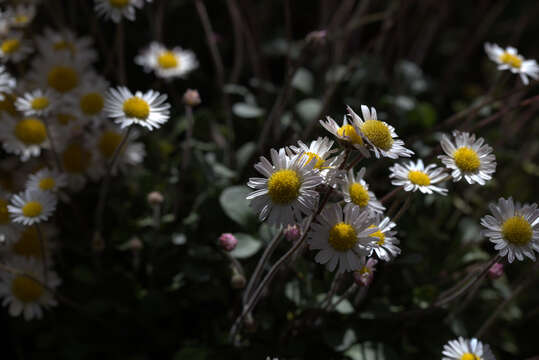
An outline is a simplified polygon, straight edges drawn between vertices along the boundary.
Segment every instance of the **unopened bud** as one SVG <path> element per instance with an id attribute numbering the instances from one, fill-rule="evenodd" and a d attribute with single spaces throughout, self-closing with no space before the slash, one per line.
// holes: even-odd
<path id="1" fill-rule="evenodd" d="M 135 251 L 141 251 L 144 246 L 143 242 L 137 237 L 132 237 L 128 242 L 128 246 L 130 250 Z"/>
<path id="2" fill-rule="evenodd" d="M 288 225 L 286 229 L 284 230 L 284 234 L 287 240 L 291 242 L 293 242 L 297 240 L 301 237 L 301 228 L 296 224 L 294 225 Z"/>
<path id="3" fill-rule="evenodd" d="M 183 98 L 183 100 L 184 104 L 191 107 L 195 107 L 201 103 L 201 100 L 200 95 L 198 91 L 193 89 L 189 89 L 184 93 Z"/>
<path id="4" fill-rule="evenodd" d="M 164 198 L 162 194 L 160 192 L 156 191 L 152 191 L 147 195 L 147 199 L 148 203 L 152 206 L 156 206 L 162 204 L 164 200 Z"/>
<path id="5" fill-rule="evenodd" d="M 495 262 L 489 269 L 488 272 L 488 277 L 493 280 L 498 278 L 502 276 L 504 267 L 503 264 Z"/>
<path id="6" fill-rule="evenodd" d="M 236 246 L 238 242 L 237 238 L 232 234 L 230 233 L 223 233 L 219 238 L 218 240 L 219 244 L 223 250 L 228 251 L 232 251 Z"/>
<path id="7" fill-rule="evenodd" d="M 315 45 L 324 45 L 327 39 L 327 31 L 325 30 L 320 30 L 318 31 L 313 31 L 309 33 L 306 37 L 306 41 Z"/>
<path id="8" fill-rule="evenodd" d="M 241 274 L 237 272 L 234 272 L 231 279 L 231 287 L 235 289 L 240 289 L 244 288 L 246 284 L 246 280 L 244 276 Z"/>
<path id="9" fill-rule="evenodd" d="M 251 313 L 249 313 L 245 316 L 244 320 L 244 324 L 247 331 L 251 333 L 255 332 L 257 327 L 257 323 L 256 322 L 252 316 Z"/>
<path id="10" fill-rule="evenodd" d="M 357 285 L 365 287 L 369 286 L 372 282 L 374 277 L 375 265 L 379 262 L 375 259 L 369 259 L 365 265 L 361 268 L 357 270 L 353 273 L 354 280 Z"/>

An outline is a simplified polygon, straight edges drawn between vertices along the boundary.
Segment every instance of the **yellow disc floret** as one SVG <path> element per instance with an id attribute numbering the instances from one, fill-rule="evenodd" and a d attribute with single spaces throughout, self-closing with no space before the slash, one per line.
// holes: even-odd
<path id="1" fill-rule="evenodd" d="M 370 237 L 374 237 L 380 239 L 375 243 L 378 245 L 384 245 L 385 241 L 385 235 L 379 228 L 377 231 L 369 235 Z M 370 225 L 368 228 L 372 229 L 377 227 L 375 225 Z"/>
<path id="2" fill-rule="evenodd" d="M 42 295 L 44 291 L 43 286 L 33 279 L 27 276 L 23 275 L 17 275 L 13 280 L 11 289 L 14 296 L 18 299 L 24 303 L 34 302 L 38 300 Z"/>
<path id="3" fill-rule="evenodd" d="M 390 150 L 393 144 L 393 139 L 389 127 L 381 121 L 371 119 L 365 121 L 361 127 L 362 132 L 369 140 L 373 145 L 385 151 Z"/>
<path id="4" fill-rule="evenodd" d="M 31 102 L 31 108 L 35 110 L 42 110 L 46 108 L 50 105 L 50 102 L 48 98 L 46 97 L 35 97 Z"/>
<path id="5" fill-rule="evenodd" d="M 104 104 L 104 100 L 102 95 L 94 92 L 95 93 L 88 93 L 81 97 L 80 102 L 80 107 L 84 114 L 89 115 L 94 115 L 99 113 L 103 108 Z"/>
<path id="6" fill-rule="evenodd" d="M 115 131 L 107 130 L 101 136 L 98 143 L 98 147 L 100 151 L 105 158 L 111 158 L 117 148 L 121 142 L 122 138 L 121 134 Z"/>
<path id="7" fill-rule="evenodd" d="M 466 352 L 461 356 L 460 360 L 480 360 L 482 359 L 478 356 L 474 354 Z"/>
<path id="8" fill-rule="evenodd" d="M 19 49 L 21 44 L 19 39 L 5 39 L 7 40 L 3 41 L 0 47 L 3 53 L 6 54 L 10 54 L 15 52 Z"/>
<path id="9" fill-rule="evenodd" d="M 58 123 L 64 126 L 71 122 L 76 120 L 76 118 L 74 115 L 66 113 L 58 113 L 57 116 Z"/>
<path id="10" fill-rule="evenodd" d="M 353 144 L 362 145 L 363 145 L 363 140 L 360 135 L 359 136 L 355 129 L 352 125 L 347 124 L 340 127 L 337 131 L 338 136 L 346 138 L 346 140 Z"/>
<path id="11" fill-rule="evenodd" d="M 54 188 L 56 184 L 54 178 L 50 177 L 44 177 L 39 181 L 38 185 L 41 190 L 50 190 Z"/>
<path id="12" fill-rule="evenodd" d="M 357 235 L 355 229 L 349 224 L 343 222 L 339 222 L 330 229 L 328 243 L 337 251 L 342 252 L 347 251 L 351 249 L 356 245 L 357 241 Z"/>
<path id="13" fill-rule="evenodd" d="M 143 99 L 139 97 L 135 96 L 124 101 L 123 106 L 123 110 L 126 116 L 132 118 L 136 118 L 140 120 L 145 120 L 149 117 L 150 109 L 149 104 Z"/>
<path id="14" fill-rule="evenodd" d="M 288 204 L 297 199 L 301 185 L 301 181 L 296 171 L 288 169 L 284 169 L 276 171 L 272 174 L 268 181 L 268 194 L 272 201 L 277 204 Z"/>
<path id="15" fill-rule="evenodd" d="M 311 152 L 307 152 L 302 155 L 309 157 L 305 164 L 309 164 L 312 161 L 316 161 L 316 163 L 314 167 L 317 169 L 321 169 L 325 162 L 325 160 L 315 153 Z"/>
<path id="16" fill-rule="evenodd" d="M 506 220 L 503 224 L 501 228 L 502 235 L 505 240 L 514 245 L 519 246 L 523 246 L 528 244 L 531 240 L 533 235 L 533 231 L 532 227 L 528 221 L 522 216 L 517 215 L 510 218 Z"/>
<path id="17" fill-rule="evenodd" d="M 22 120 L 17 123 L 14 130 L 14 133 L 18 140 L 19 140 L 26 145 L 37 145 L 43 143 L 47 137 L 47 133 L 46 128 L 43 122 L 36 118 L 30 117 Z"/>
<path id="18" fill-rule="evenodd" d="M 9 213 L 7 208 L 8 202 L 8 201 L 4 199 L 0 199 L 0 225 L 4 225 L 9 223 L 10 221 Z"/>
<path id="19" fill-rule="evenodd" d="M 466 172 L 474 172 L 478 170 L 480 166 L 480 160 L 478 155 L 476 151 L 468 147 L 464 146 L 459 148 L 453 153 L 453 157 L 456 165 L 461 171 Z"/>
<path id="20" fill-rule="evenodd" d="M 35 217 L 39 216 L 42 212 L 43 211 L 43 207 L 41 203 L 37 201 L 28 201 L 22 208 L 22 214 L 26 217 Z"/>
<path id="21" fill-rule="evenodd" d="M 179 59 L 177 57 L 173 52 L 169 51 L 165 51 L 165 52 L 160 53 L 157 59 L 158 64 L 161 68 L 165 69 L 169 69 L 178 67 L 179 63 Z"/>
<path id="22" fill-rule="evenodd" d="M 57 91 L 63 93 L 67 92 L 71 90 L 77 86 L 79 82 L 79 78 L 77 73 L 72 67 L 64 66 L 54 66 L 49 72 L 47 76 L 48 85 Z"/>
<path id="23" fill-rule="evenodd" d="M 64 168 L 66 172 L 79 174 L 84 172 L 90 164 L 91 158 L 91 153 L 83 148 L 82 146 L 76 143 L 73 143 L 67 146 L 62 155 L 62 159 Z"/>
<path id="24" fill-rule="evenodd" d="M 413 170 L 414 171 L 409 171 L 408 176 L 408 178 L 413 184 L 421 186 L 426 186 L 430 185 L 431 182 L 429 176 L 425 173 L 421 171 Z"/>
<path id="25" fill-rule="evenodd" d="M 351 200 L 353 203 L 361 207 L 365 207 L 368 203 L 370 198 L 367 190 L 362 184 L 358 183 L 352 183 L 349 187 L 349 192 Z"/>
<path id="26" fill-rule="evenodd" d="M 13 116 L 17 116 L 17 110 L 15 106 L 16 97 L 11 94 L 5 93 L 1 93 L 4 97 L 0 102 L 0 111 L 4 111 L 8 113 Z"/>
<path id="27" fill-rule="evenodd" d="M 23 25 L 27 24 L 30 20 L 30 19 L 27 15 L 21 14 L 14 16 L 14 23 L 16 23 L 18 25 Z"/>
<path id="28" fill-rule="evenodd" d="M 518 55 L 511 54 L 507 52 L 504 52 L 499 56 L 499 60 L 502 62 L 515 68 L 520 68 L 522 64 L 522 59 L 517 56 Z"/>
<path id="29" fill-rule="evenodd" d="M 129 0 L 109 0 L 109 4 L 113 7 L 118 8 L 122 8 L 128 5 L 129 4 Z"/>
<path id="30" fill-rule="evenodd" d="M 55 42 L 53 45 L 53 49 L 56 51 L 61 51 L 65 50 L 69 51 L 73 56 L 75 52 L 75 48 L 74 43 L 63 40 L 62 40 Z"/>
<path id="31" fill-rule="evenodd" d="M 27 227 L 22 233 L 17 241 L 13 244 L 12 248 L 14 253 L 18 255 L 29 257 L 33 257 L 41 260 L 41 247 L 39 238 L 37 230 L 35 227 Z"/>

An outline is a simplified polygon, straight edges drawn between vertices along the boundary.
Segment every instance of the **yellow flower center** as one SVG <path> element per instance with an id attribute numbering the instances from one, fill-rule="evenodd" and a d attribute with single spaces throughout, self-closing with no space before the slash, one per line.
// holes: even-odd
<path id="1" fill-rule="evenodd" d="M 178 67 L 179 63 L 179 60 L 173 52 L 169 51 L 165 51 L 160 54 L 159 55 L 157 60 L 160 67 L 166 69 L 174 68 Z"/>
<path id="2" fill-rule="evenodd" d="M 20 47 L 21 42 L 17 39 L 8 39 L 4 41 L 3 41 L 1 45 L 1 49 L 4 54 L 10 54 L 16 52 Z"/>
<path id="3" fill-rule="evenodd" d="M 429 176 L 425 173 L 421 171 L 417 171 L 413 170 L 415 171 L 409 171 L 408 176 L 408 178 L 413 184 L 421 186 L 426 186 L 430 185 L 431 182 Z"/>
<path id="4" fill-rule="evenodd" d="M 123 106 L 123 110 L 126 116 L 132 118 L 136 118 L 142 120 L 146 120 L 150 112 L 150 108 L 148 103 L 140 97 L 135 96 L 125 100 Z"/>
<path id="5" fill-rule="evenodd" d="M 514 245 L 523 246 L 527 244 L 531 241 L 533 234 L 533 230 L 529 222 L 521 216 L 513 216 L 505 221 L 502 226 L 501 231 L 503 236 L 505 240 Z"/>
<path id="6" fill-rule="evenodd" d="M 69 51 L 72 55 L 75 53 L 75 48 L 73 43 L 64 40 L 60 40 L 53 44 L 53 49 L 56 51 L 61 51 L 65 50 Z"/>
<path id="7" fill-rule="evenodd" d="M 478 155 L 476 151 L 468 147 L 464 146 L 459 148 L 453 153 L 453 157 L 456 165 L 461 171 L 466 172 L 475 172 L 480 166 L 480 160 Z"/>
<path id="8" fill-rule="evenodd" d="M 14 22 L 19 25 L 23 25 L 29 22 L 29 17 L 23 14 L 21 14 L 14 17 Z"/>
<path id="9" fill-rule="evenodd" d="M 361 269 L 357 270 L 361 275 L 366 274 L 371 273 L 371 271 L 367 266 L 363 266 Z"/>
<path id="10" fill-rule="evenodd" d="M 46 177 L 40 180 L 38 185 L 41 190 L 50 190 L 54 188 L 56 184 L 54 178 L 50 177 Z"/>
<path id="11" fill-rule="evenodd" d="M 63 93 L 70 91 L 78 85 L 79 81 L 77 72 L 71 67 L 65 66 L 54 66 L 49 72 L 47 76 L 48 85 L 57 91 Z"/>
<path id="12" fill-rule="evenodd" d="M 2 93 L 4 95 L 4 99 L 0 101 L 0 111 L 4 111 L 8 113 L 13 116 L 17 116 L 17 110 L 14 104 L 16 100 L 16 99 L 12 94 Z"/>
<path id="13" fill-rule="evenodd" d="M 65 126 L 66 125 L 70 122 L 76 120 L 76 117 L 73 115 L 65 113 L 58 113 L 57 116 L 58 123 Z"/>
<path id="14" fill-rule="evenodd" d="M 349 142 L 353 144 L 363 145 L 363 140 L 360 135 L 359 136 L 355 129 L 352 125 L 347 124 L 341 127 L 337 130 L 337 134 L 342 137 L 346 137 Z"/>
<path id="15" fill-rule="evenodd" d="M 43 207 L 41 203 L 37 201 L 28 201 L 22 208 L 22 212 L 24 216 L 29 217 L 36 217 L 40 215 L 42 213 Z"/>
<path id="16" fill-rule="evenodd" d="M 41 260 L 41 247 L 37 231 L 35 227 L 27 227 L 22 233 L 18 241 L 13 244 L 12 248 L 14 252 L 18 255 L 37 258 Z"/>
<path id="17" fill-rule="evenodd" d="M 3 225 L 8 224 L 10 221 L 9 213 L 7 208 L 8 204 L 8 201 L 3 199 L 0 199 L 0 224 Z"/>
<path id="18" fill-rule="evenodd" d="M 98 147 L 104 157 L 111 158 L 117 148 L 121 142 L 122 139 L 122 135 L 114 131 L 106 130 L 101 136 L 98 143 Z"/>
<path id="19" fill-rule="evenodd" d="M 474 354 L 470 353 L 466 352 L 468 353 L 464 353 L 461 357 L 460 360 L 481 360 L 480 357 Z"/>
<path id="20" fill-rule="evenodd" d="M 35 110 L 42 110 L 46 108 L 50 105 L 50 102 L 48 98 L 44 97 L 37 97 L 33 99 L 31 103 L 31 108 Z"/>
<path id="21" fill-rule="evenodd" d="M 347 251 L 351 249 L 356 245 L 357 241 L 357 235 L 355 229 L 350 225 L 343 222 L 339 222 L 330 229 L 328 243 L 337 251 L 342 252 Z"/>
<path id="22" fill-rule="evenodd" d="M 393 139 L 390 131 L 387 125 L 380 121 L 371 119 L 365 121 L 361 127 L 361 130 L 373 145 L 385 151 L 390 150 L 393 144 Z"/>
<path id="23" fill-rule="evenodd" d="M 43 286 L 36 281 L 24 275 L 18 275 L 13 279 L 12 284 L 12 292 L 15 297 L 24 303 L 34 302 L 38 300 L 42 295 L 44 291 Z"/>
<path id="24" fill-rule="evenodd" d="M 499 57 L 499 60 L 502 62 L 515 68 L 520 68 L 522 64 L 522 60 L 517 56 L 513 54 L 511 54 L 507 52 L 503 52 Z"/>
<path id="25" fill-rule="evenodd" d="M 83 112 L 87 115 L 94 115 L 100 112 L 104 105 L 104 100 L 102 95 L 94 92 L 95 93 L 88 93 L 81 97 L 80 102 L 80 106 Z"/>
<path id="26" fill-rule="evenodd" d="M 62 155 L 63 165 L 66 172 L 73 173 L 83 173 L 87 169 L 90 164 L 91 157 L 91 153 L 83 148 L 82 146 L 76 143 L 72 143 L 65 149 Z"/>
<path id="27" fill-rule="evenodd" d="M 30 117 L 31 118 L 26 118 L 18 122 L 15 127 L 14 132 L 17 139 L 27 145 L 37 145 L 42 143 L 46 140 L 47 136 L 46 129 L 44 123 L 40 120 L 36 118 Z"/>
<path id="28" fill-rule="evenodd" d="M 380 239 L 375 243 L 378 245 L 384 245 L 385 241 L 385 235 L 381 230 L 377 230 L 377 231 L 369 235 L 370 237 L 374 237 Z M 376 228 L 376 226 L 375 225 L 371 225 L 367 228 L 371 229 L 372 228 Z"/>
<path id="29" fill-rule="evenodd" d="M 130 0 L 109 0 L 109 4 L 113 7 L 118 8 L 122 8 L 128 5 Z"/>
<path id="30" fill-rule="evenodd" d="M 301 185 L 301 181 L 298 175 L 294 170 L 284 169 L 277 171 L 272 174 L 268 181 L 268 193 L 272 201 L 273 202 L 279 204 L 289 204 L 299 196 L 299 192 Z"/>
<path id="31" fill-rule="evenodd" d="M 310 152 L 307 152 L 302 155 L 308 157 L 308 159 L 305 164 L 307 165 L 308 164 L 312 161 L 314 160 L 316 161 L 315 168 L 317 169 L 321 169 L 325 162 L 325 160 L 323 159 L 318 155 L 314 153 Z"/>
<path id="32" fill-rule="evenodd" d="M 361 207 L 365 207 L 368 203 L 370 198 L 367 190 L 364 186 L 359 183 L 352 183 L 349 187 L 349 192 L 351 199 L 352 202 L 357 205 Z"/>

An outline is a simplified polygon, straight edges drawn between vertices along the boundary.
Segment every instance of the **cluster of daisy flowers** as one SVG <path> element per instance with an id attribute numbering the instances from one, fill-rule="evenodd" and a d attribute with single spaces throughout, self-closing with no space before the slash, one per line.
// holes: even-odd
<path id="1" fill-rule="evenodd" d="M 91 182 L 100 182 L 103 189 L 107 177 L 127 172 L 129 168 L 142 164 L 146 153 L 144 144 L 138 140 L 144 132 L 160 128 L 170 118 L 170 106 L 165 95 L 154 90 L 133 91 L 123 86 L 113 87 L 95 66 L 99 56 L 90 37 L 80 37 L 69 29 L 33 29 L 33 20 L 40 9 L 37 1 L 27 5 L 0 7 L 0 82 L 0 143 L 5 155 L 0 162 L 2 181 L 0 185 L 0 264 L 11 271 L 2 270 L 0 278 L 0 297 L 12 316 L 23 315 L 25 319 L 40 318 L 44 309 L 57 304 L 52 293 L 61 282 L 54 270 L 54 238 L 58 232 L 52 220 L 57 207 L 72 200 L 74 194 L 83 190 Z M 142 71 L 149 72 L 166 81 L 185 77 L 199 65 L 193 52 L 176 47 L 170 49 L 159 43 L 153 42 L 134 59 Z M 133 9 L 142 7 L 144 1 L 134 0 L 116 1 L 96 1 L 96 10 L 118 22 L 121 16 L 133 20 Z"/>

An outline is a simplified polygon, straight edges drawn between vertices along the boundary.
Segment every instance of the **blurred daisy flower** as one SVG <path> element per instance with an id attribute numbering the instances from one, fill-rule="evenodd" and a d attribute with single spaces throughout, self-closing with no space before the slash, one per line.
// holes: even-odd
<path id="1" fill-rule="evenodd" d="M 46 169 L 42 169 L 35 173 L 30 175 L 26 184 L 26 188 L 30 190 L 46 191 L 55 192 L 67 185 L 67 178 L 65 174 L 62 174 L 54 170 Z"/>
<path id="2" fill-rule="evenodd" d="M 21 61 L 25 59 L 33 50 L 23 38 L 23 33 L 14 32 L 9 34 L 0 41 L 0 59 L 4 62 L 10 61 L 16 63 Z"/>
<path id="3" fill-rule="evenodd" d="M 87 179 L 88 174 L 92 180 L 96 180 L 100 178 L 102 174 L 101 169 L 97 162 L 97 157 L 95 153 L 95 150 L 92 146 L 93 140 L 90 135 L 84 134 L 63 144 L 59 151 L 59 155 L 62 162 L 64 172 L 67 177 L 68 187 L 74 191 L 78 191 L 82 189 L 86 183 Z"/>
<path id="4" fill-rule="evenodd" d="M 369 235 L 378 230 L 374 228 L 369 228 L 370 223 L 367 212 L 361 212 L 359 207 L 354 205 L 348 205 L 343 208 L 338 204 L 332 204 L 325 207 L 317 218 L 317 222 L 312 224 L 307 241 L 311 249 L 316 250 L 320 250 L 315 257 L 316 262 L 322 264 L 327 264 L 328 270 L 332 272 L 336 269 L 338 274 L 348 271 L 353 271 L 364 266 L 365 264 L 368 251 L 365 245 L 371 241 Z"/>
<path id="5" fill-rule="evenodd" d="M 395 164 L 391 167 L 389 169 L 391 173 L 389 177 L 393 179 L 391 183 L 396 186 L 403 186 L 405 191 L 419 191 L 426 194 L 431 194 L 435 192 L 441 195 L 447 195 L 447 189 L 440 187 L 434 185 L 444 180 L 447 176 L 443 168 L 438 168 L 436 164 L 431 164 L 425 167 L 422 160 L 419 158 L 415 164 L 412 160 L 407 165 Z"/>
<path id="6" fill-rule="evenodd" d="M 135 8 L 140 8 L 143 6 L 143 2 L 140 0 L 95 0 L 95 10 L 98 14 L 106 19 L 111 19 L 114 23 L 119 23 L 123 17 L 131 21 L 135 21 Z"/>
<path id="7" fill-rule="evenodd" d="M 372 239 L 367 245 L 367 247 L 371 252 L 369 256 L 375 253 L 380 260 L 386 261 L 390 261 L 400 254 L 401 250 L 397 245 L 399 244 L 399 240 L 395 237 L 396 231 L 391 230 L 397 225 L 391 221 L 389 217 L 383 217 L 379 214 L 378 214 L 370 218 L 371 225 L 368 227 L 377 231 L 368 236 Z"/>
<path id="8" fill-rule="evenodd" d="M 55 53 L 54 55 L 48 56 L 42 56 L 35 59 L 32 63 L 32 68 L 28 75 L 29 82 L 38 88 L 44 89 L 49 88 L 53 90 L 60 95 L 66 95 L 77 89 L 82 83 L 84 76 L 87 72 L 88 64 L 89 59 L 73 59 L 68 53 Z"/>
<path id="9" fill-rule="evenodd" d="M 344 178 L 341 184 L 341 189 L 346 203 L 351 203 L 358 206 L 362 210 L 366 210 L 371 215 L 384 212 L 385 208 L 376 198 L 375 194 L 371 191 L 369 191 L 369 185 L 363 180 L 366 170 L 363 166 L 357 174 L 354 174 L 354 170 L 350 169 Z"/>
<path id="10" fill-rule="evenodd" d="M 12 195 L 0 189 L 0 244 L 8 243 L 8 244 L 14 240 L 18 234 L 18 229 L 16 225 L 11 222 L 8 209 L 9 200 Z"/>
<path id="11" fill-rule="evenodd" d="M 26 161 L 31 157 L 36 157 L 40 155 L 43 148 L 47 148 L 49 144 L 47 130 L 45 124 L 40 118 L 34 117 L 27 117 L 16 119 L 6 114 L 0 124 L 0 139 L 3 143 L 3 147 L 5 151 L 19 156 L 22 161 Z"/>
<path id="12" fill-rule="evenodd" d="M 497 204 L 493 203 L 489 204 L 489 207 L 493 216 L 487 215 L 481 219 L 481 225 L 487 229 L 482 232 L 489 240 L 495 244 L 495 248 L 501 256 L 507 256 L 510 264 L 516 258 L 521 261 L 526 256 L 534 261 L 537 259 L 533 251 L 539 252 L 539 211 L 536 204 L 526 204 L 514 203 L 512 198 L 506 199 L 500 198 Z"/>
<path id="13" fill-rule="evenodd" d="M 452 171 L 451 175 L 455 182 L 464 178 L 470 184 L 476 183 L 483 185 L 491 178 L 496 169 L 496 160 L 494 154 L 492 154 L 493 150 L 489 145 L 485 144 L 483 138 L 476 139 L 475 135 L 467 132 L 460 132 L 455 130 L 452 134 L 455 139 L 455 144 L 446 135 L 442 135 L 441 146 L 446 155 L 439 155 L 438 157 L 446 167 Z"/>
<path id="14" fill-rule="evenodd" d="M 498 70 L 510 70 L 512 73 L 519 74 L 522 81 L 526 86 L 529 82 L 528 77 L 535 79 L 539 79 L 539 66 L 535 60 L 527 60 L 519 54 L 516 48 L 509 46 L 504 49 L 497 45 L 498 44 L 485 43 L 484 47 L 487 54 L 491 60 L 498 64 Z"/>
<path id="15" fill-rule="evenodd" d="M 19 28 L 24 28 L 32 22 L 35 17 L 36 13 L 36 9 L 35 5 L 31 4 L 26 5 L 20 4 L 15 7 L 8 7 L 5 12 L 4 16 L 8 19 L 10 27 Z"/>
<path id="16" fill-rule="evenodd" d="M 314 168 L 316 163 L 301 153 L 288 157 L 283 148 L 278 151 L 270 149 L 272 164 L 264 157 L 260 157 L 260 162 L 254 165 L 255 169 L 262 174 L 265 178 L 250 178 L 247 185 L 255 190 L 247 196 L 251 206 L 257 212 L 260 219 L 274 225 L 292 225 L 301 221 L 303 215 L 309 215 L 314 212 L 318 201 L 318 194 L 314 189 L 324 181 Z"/>
<path id="17" fill-rule="evenodd" d="M 16 257 L 8 264 L 21 272 L 16 274 L 8 272 L 2 272 L 0 284 L 0 295 L 3 299 L 2 304 L 9 307 L 9 314 L 15 317 L 22 314 L 25 320 L 38 319 L 42 318 L 43 314 L 43 308 L 58 305 L 52 293 L 44 287 L 44 277 L 42 265 L 34 259 L 27 259 L 20 257 Z M 47 270 L 47 287 L 53 290 L 59 286 L 61 281 L 54 271 Z"/>
<path id="18" fill-rule="evenodd" d="M 62 29 L 58 31 L 47 28 L 43 31 L 43 35 L 37 35 L 35 38 L 35 43 L 40 53 L 45 56 L 53 56 L 60 53 L 65 53 L 76 60 L 80 60 L 91 63 L 97 59 L 97 54 L 93 47 L 93 40 L 89 37 L 78 37 L 75 33 L 68 29 Z"/>
<path id="19" fill-rule="evenodd" d="M 39 233 L 37 228 L 33 226 L 23 228 L 18 233 L 17 237 L 5 248 L 5 252 L 10 256 L 14 256 L 26 258 L 32 258 L 38 261 L 42 261 L 43 257 L 42 250 L 42 245 L 45 245 L 45 255 L 50 264 L 52 252 L 54 245 L 48 238 L 57 231 L 53 228 L 44 226 L 41 229 L 41 235 L 48 239 L 43 244 L 41 243 Z"/>
<path id="20" fill-rule="evenodd" d="M 125 87 L 119 87 L 110 89 L 106 96 L 104 109 L 107 116 L 114 119 L 115 123 L 119 124 L 123 128 L 136 124 L 147 128 L 150 130 L 157 129 L 169 119 L 169 112 L 170 104 L 166 103 L 167 96 L 151 89 L 145 93 L 138 91 L 133 95 L 130 90 Z"/>
<path id="21" fill-rule="evenodd" d="M 399 139 L 393 127 L 386 123 L 377 119 L 376 109 L 372 106 L 370 110 L 367 106 L 361 105 L 363 119 L 352 110 L 349 106 L 347 107 L 348 113 L 354 123 L 360 131 L 361 136 L 363 136 L 370 147 L 375 154 L 376 158 L 380 158 L 381 156 L 395 159 L 399 157 L 410 157 L 414 152 L 404 147 L 404 142 Z"/>
<path id="22" fill-rule="evenodd" d="M 470 339 L 466 339 L 459 337 L 458 339 L 449 341 L 443 348 L 443 356 L 442 360 L 496 360 L 488 345 L 484 345 L 478 340 L 474 338 Z"/>
<path id="23" fill-rule="evenodd" d="M 24 192 L 12 196 L 8 208 L 12 221 L 16 223 L 20 223 L 27 226 L 46 221 L 52 215 L 56 208 L 57 202 L 57 197 L 49 192 L 28 189 Z"/>
<path id="24" fill-rule="evenodd" d="M 4 100 L 4 93 L 8 93 L 12 92 L 16 85 L 16 79 L 8 72 L 4 66 L 0 65 L 0 100 Z"/>
<path id="25" fill-rule="evenodd" d="M 153 42 L 138 55 L 135 58 L 135 63 L 143 67 L 146 72 L 154 71 L 157 76 L 161 78 L 168 79 L 177 78 L 175 77 L 184 78 L 190 72 L 198 67 L 198 62 L 194 53 L 189 50 L 184 50 L 180 47 L 176 47 L 169 49 L 157 42 Z"/>
<path id="26" fill-rule="evenodd" d="M 50 114 L 58 105 L 59 97 L 50 90 L 45 90 L 37 89 L 30 92 L 24 93 L 21 97 L 17 98 L 15 105 L 18 111 L 22 113 L 26 116 L 46 116 Z"/>
<path id="27" fill-rule="evenodd" d="M 319 121 L 322 127 L 332 134 L 344 143 L 349 144 L 354 148 L 362 153 L 362 155 L 366 157 L 370 157 L 369 152 L 365 146 L 363 139 L 359 134 L 360 132 L 357 125 L 348 123 L 348 120 L 346 116 L 344 117 L 342 126 L 339 126 L 331 117 L 327 116 L 325 122 L 322 120 Z"/>
<path id="28" fill-rule="evenodd" d="M 105 116 L 104 112 L 105 98 L 109 85 L 107 81 L 102 77 L 94 73 L 88 73 L 85 77 L 81 86 L 70 98 L 70 104 L 76 111 L 76 113 L 79 117 L 94 121 L 94 126 L 100 124 L 94 120 L 99 120 L 100 120 Z"/>

